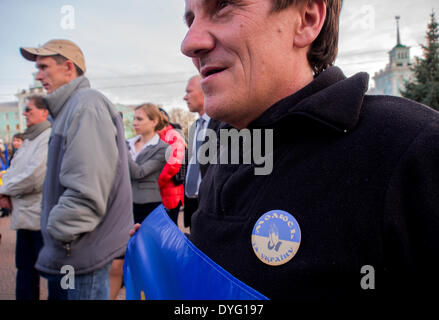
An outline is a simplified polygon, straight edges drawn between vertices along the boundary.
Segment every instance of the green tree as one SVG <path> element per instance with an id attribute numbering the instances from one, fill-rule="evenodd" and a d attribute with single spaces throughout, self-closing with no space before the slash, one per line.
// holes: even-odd
<path id="1" fill-rule="evenodd" d="M 126 139 L 129 139 L 137 135 L 136 134 L 136 133 L 133 126 L 133 119 L 125 119 L 125 118 L 123 119 L 125 135 Z"/>
<path id="2" fill-rule="evenodd" d="M 439 26 L 436 20 L 434 11 L 431 15 L 431 20 L 428 26 L 428 30 L 426 36 L 427 42 L 426 46 L 422 45 L 421 46 L 423 50 L 423 58 L 416 57 L 412 70 L 414 73 L 414 81 L 405 81 L 406 88 L 400 92 L 405 97 L 417 101 L 433 108 L 439 111 Z"/>

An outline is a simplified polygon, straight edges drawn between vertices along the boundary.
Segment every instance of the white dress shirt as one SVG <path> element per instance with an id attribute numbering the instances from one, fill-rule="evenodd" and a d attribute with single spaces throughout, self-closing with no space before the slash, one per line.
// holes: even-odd
<path id="1" fill-rule="evenodd" d="M 150 139 L 137 153 L 135 145 L 136 143 L 141 137 L 140 135 L 137 136 L 128 140 L 129 145 L 130 147 L 130 151 L 133 161 L 135 161 L 137 157 L 140 153 L 143 150 L 147 147 L 149 146 L 156 145 L 160 140 L 160 138 L 158 134 L 157 133 L 152 137 L 154 138 Z"/>

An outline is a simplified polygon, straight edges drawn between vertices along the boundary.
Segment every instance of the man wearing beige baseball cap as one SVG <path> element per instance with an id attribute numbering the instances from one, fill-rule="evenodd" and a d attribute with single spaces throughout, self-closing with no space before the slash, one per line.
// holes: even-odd
<path id="1" fill-rule="evenodd" d="M 35 61 L 38 72 L 36 79 L 41 81 L 48 94 L 44 97 L 44 101 L 53 119 L 52 132 L 50 140 L 42 203 L 41 226 L 44 242 L 35 267 L 48 279 L 49 300 L 100 300 L 109 298 L 109 277 L 108 272 L 113 259 L 124 255 L 129 238 L 129 231 L 133 223 L 131 189 L 123 124 L 120 116 L 110 101 L 101 93 L 91 88 L 88 79 L 84 76 L 85 68 L 84 56 L 80 48 L 69 40 L 52 40 L 37 48 L 19 48 L 25 60 Z"/>
<path id="2" fill-rule="evenodd" d="M 85 72 L 85 62 L 83 54 L 80 48 L 74 43 L 68 40 L 56 39 L 47 42 L 41 47 L 34 48 L 24 47 L 20 48 L 20 51 L 23 57 L 28 60 L 37 62 L 37 67 L 39 71 L 35 80 L 41 81 L 43 86 L 49 94 L 59 87 L 69 82 L 77 76 L 82 76 Z"/>

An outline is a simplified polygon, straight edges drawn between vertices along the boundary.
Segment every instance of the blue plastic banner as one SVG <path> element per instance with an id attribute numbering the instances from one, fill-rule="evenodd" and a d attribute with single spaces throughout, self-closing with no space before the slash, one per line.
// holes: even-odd
<path id="1" fill-rule="evenodd" d="M 138 231 L 129 241 L 125 257 L 124 270 L 124 280 L 126 288 L 126 300 L 139 300 L 143 299 L 154 300 L 268 300 L 266 297 L 234 277 L 199 250 L 189 240 L 169 218 L 162 204 L 154 210 L 144 221 Z"/>

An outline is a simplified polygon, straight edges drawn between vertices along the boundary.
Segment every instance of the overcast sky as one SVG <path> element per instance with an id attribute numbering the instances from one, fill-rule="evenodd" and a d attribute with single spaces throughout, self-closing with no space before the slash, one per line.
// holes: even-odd
<path id="1" fill-rule="evenodd" d="M 180 44 L 187 29 L 183 22 L 184 0 L 69 0 L 53 0 L 49 1 L 37 0 L 0 0 L 0 102 L 17 100 L 14 95 L 18 90 L 29 88 L 36 65 L 23 59 L 19 53 L 19 46 L 35 46 L 43 44 L 49 39 L 60 38 L 70 39 L 79 45 L 85 54 L 88 75 L 93 87 L 103 91 L 114 103 L 133 104 L 150 102 L 163 104 L 168 110 L 174 107 L 187 107 L 182 99 L 187 79 L 197 73 L 191 61 L 180 53 Z M 384 68 L 388 60 L 388 52 L 396 43 L 396 29 L 395 16 L 400 15 L 401 37 L 402 43 L 412 47 L 411 56 L 423 54 L 418 44 L 425 42 L 425 33 L 432 9 L 439 10 L 438 0 L 401 0 L 397 1 L 383 0 L 345 0 L 341 16 L 339 54 L 336 64 L 349 76 L 361 71 L 366 71 L 371 75 Z"/>

